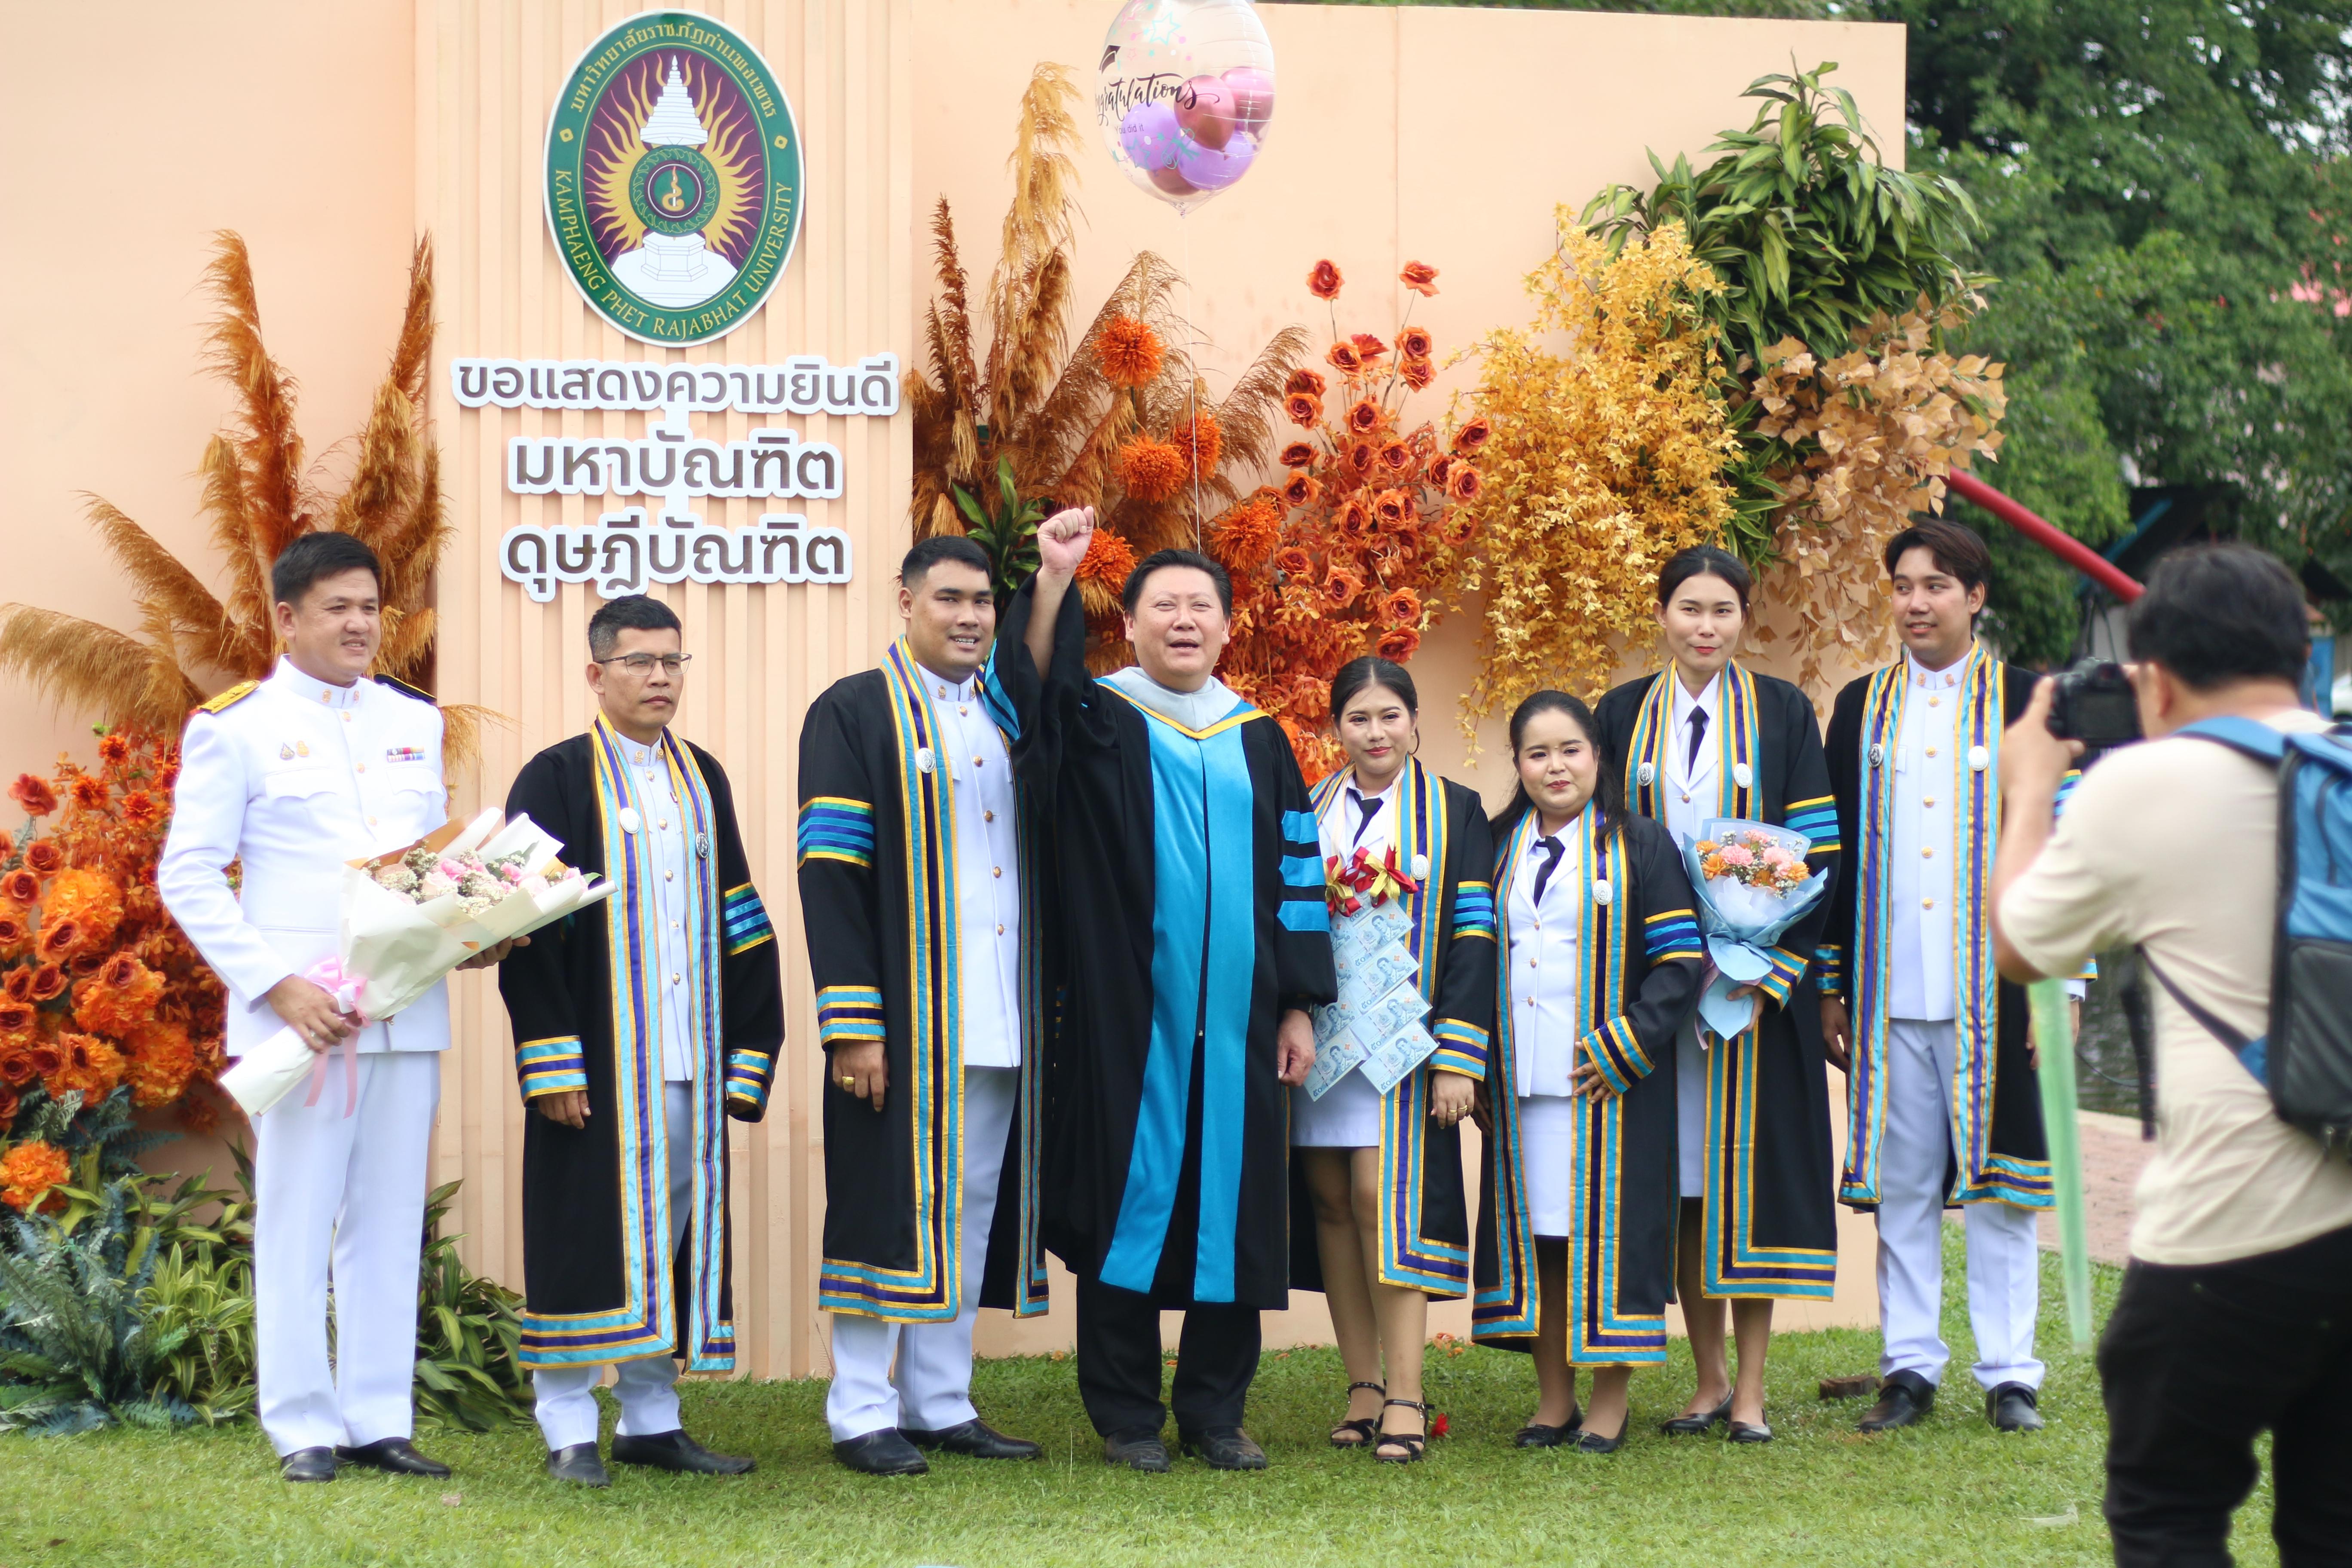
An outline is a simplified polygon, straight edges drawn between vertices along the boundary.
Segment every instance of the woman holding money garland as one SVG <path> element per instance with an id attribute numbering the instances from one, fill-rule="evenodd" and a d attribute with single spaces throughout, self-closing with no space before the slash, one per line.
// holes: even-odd
<path id="1" fill-rule="evenodd" d="M 1318 784 L 1313 800 L 1333 909 L 1333 942 L 1341 968 L 1339 1007 L 1321 1011 L 1318 1033 L 1326 1072 L 1355 1053 L 1339 1033 L 1354 1019 L 1382 1029 L 1382 1040 L 1360 1039 L 1375 1055 L 1327 1084 L 1319 1073 L 1292 1093 L 1293 1288 L 1324 1291 L 1350 1385 L 1346 1416 L 1329 1436 L 1336 1447 L 1371 1447 L 1376 1459 L 1406 1464 L 1423 1457 L 1428 1426 L 1422 1377 L 1428 1298 L 1462 1296 L 1469 1282 L 1468 1232 L 1458 1125 L 1484 1073 L 1494 1005 L 1495 928 L 1488 825 L 1478 795 L 1418 763 L 1417 693 L 1407 671 L 1386 658 L 1360 658 L 1341 668 L 1331 683 L 1330 714 L 1349 764 Z M 1423 1058 L 1397 1079 L 1398 1051 Z M 1400 1035 L 1385 1025 L 1401 1015 L 1408 1023 Z"/>
<path id="2" fill-rule="evenodd" d="M 1656 822 L 1627 813 L 1593 713 L 1577 698 L 1547 689 L 1520 702 L 1508 725 L 1519 789 L 1494 825 L 1501 972 L 1490 1070 L 1476 1097 L 1488 1152 L 1474 1261 L 1474 1335 L 1483 1343 L 1534 1352 L 1539 1403 L 1517 1446 L 1614 1453 L 1625 1437 L 1632 1370 L 1665 1360 L 1664 1306 L 1672 1292 L 1675 1181 L 1675 1039 L 1695 1008 L 1704 961 L 1682 862 Z M 1579 1414 L 1576 1366 L 1594 1366 L 1591 1405 Z"/>
<path id="3" fill-rule="evenodd" d="M 1754 1025 L 1731 1041 L 1719 1040 L 1696 1018 L 1676 1036 L 1679 1190 L 1677 1286 L 1697 1371 L 1689 1405 L 1662 1426 L 1670 1435 L 1698 1435 L 1727 1420 L 1731 1441 L 1769 1442 L 1763 1381 L 1775 1300 L 1829 1299 L 1835 1272 L 1834 1172 L 1825 1070 L 1811 960 L 1832 900 L 1824 896 L 1781 939 L 1771 974 L 1756 988 Z M 1605 748 L 1619 760 L 1629 809 L 1664 824 L 1678 850 L 1714 818 L 1740 818 L 1784 826 L 1811 839 L 1807 866 L 1819 876 L 1835 876 L 1840 836 L 1814 709 L 1793 684 L 1748 671 L 1733 658 L 1748 617 L 1751 575 L 1734 555 L 1703 545 L 1675 553 L 1660 573 L 1656 616 L 1670 663 L 1657 674 L 1616 687 L 1597 707 Z M 1736 1384 L 1726 1360 L 1726 1301 L 1738 1353 Z"/>

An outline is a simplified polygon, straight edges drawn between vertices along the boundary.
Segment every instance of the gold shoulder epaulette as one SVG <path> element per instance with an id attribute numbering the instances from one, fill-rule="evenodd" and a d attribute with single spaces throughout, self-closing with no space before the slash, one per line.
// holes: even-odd
<path id="1" fill-rule="evenodd" d="M 436 700 L 429 693 L 419 688 L 388 674 L 377 674 L 373 679 L 378 683 L 405 696 L 437 707 Z"/>
<path id="2" fill-rule="evenodd" d="M 232 686 L 200 704 L 192 712 L 220 713 L 246 698 L 257 689 L 259 682 L 248 679 Z"/>

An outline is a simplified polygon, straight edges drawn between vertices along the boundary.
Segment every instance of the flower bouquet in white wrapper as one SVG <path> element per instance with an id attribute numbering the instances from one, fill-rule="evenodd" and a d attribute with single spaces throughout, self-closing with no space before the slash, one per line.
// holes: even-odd
<path id="1" fill-rule="evenodd" d="M 369 1023 L 390 1017 L 417 1000 L 456 968 L 488 948 L 530 932 L 612 894 L 614 883 L 584 875 L 561 860 L 564 846 L 526 816 L 509 820 L 494 806 L 465 824 L 451 823 L 409 846 L 347 862 L 341 889 L 338 952 L 304 975 L 333 994 L 338 1007 Z M 289 1026 L 246 1052 L 219 1081 L 249 1116 L 259 1117 L 309 1076 L 315 1103 L 327 1061 Z M 353 1036 L 343 1045 L 347 1095 L 356 1098 Z"/>
<path id="2" fill-rule="evenodd" d="M 1761 997 L 1732 998 L 1730 992 L 1765 980 L 1774 968 L 1768 950 L 1827 892 L 1826 879 L 1807 868 L 1810 838 L 1788 828 L 1743 819 L 1710 819 L 1701 824 L 1701 837 L 1682 846 L 1711 971 L 1698 1009 L 1702 1022 L 1719 1037 L 1730 1040 L 1755 1024 Z"/>

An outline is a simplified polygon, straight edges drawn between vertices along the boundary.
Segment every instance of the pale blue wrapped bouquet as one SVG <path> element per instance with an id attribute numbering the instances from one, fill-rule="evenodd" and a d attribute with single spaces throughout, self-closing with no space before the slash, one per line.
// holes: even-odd
<path id="1" fill-rule="evenodd" d="M 1732 992 L 1764 982 L 1780 967 L 1772 952 L 1781 937 L 1827 892 L 1826 879 L 1808 869 L 1809 837 L 1787 828 L 1743 819 L 1716 818 L 1701 823 L 1701 836 L 1682 847 L 1712 970 L 1698 1008 L 1701 1021 L 1719 1037 L 1729 1039 L 1753 1026 L 1762 1003 L 1758 996 L 1734 997 Z"/>

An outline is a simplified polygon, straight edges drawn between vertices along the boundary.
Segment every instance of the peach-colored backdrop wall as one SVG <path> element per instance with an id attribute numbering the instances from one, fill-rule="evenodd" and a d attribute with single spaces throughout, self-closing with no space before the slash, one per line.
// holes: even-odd
<path id="1" fill-rule="evenodd" d="M 698 350 L 646 351 L 593 320 L 557 268 L 539 205 L 537 173 L 550 97 L 588 39 L 636 8 L 623 0 L 436 0 L 330 6 L 229 0 L 142 12 L 142 42 L 105 75 L 55 70 L 86 20 L 14 4 L 4 80 L 16 124 L 51 127 L 94 191 L 136 188 L 138 200 L 92 201 L 0 251 L 0 283 L 23 302 L 0 346 L 10 572 L 0 594 L 128 626 L 131 606 L 79 518 L 77 490 L 101 492 L 194 561 L 204 560 L 192 468 L 226 400 L 194 367 L 205 235 L 236 226 L 252 242 L 270 344 L 299 378 L 314 458 L 357 424 L 390 343 L 411 237 L 430 229 L 440 249 L 441 353 L 753 363 L 818 352 L 840 363 L 887 348 L 913 363 L 927 279 L 923 223 L 937 195 L 951 198 L 974 277 L 992 264 L 1014 100 L 1034 61 L 1067 61 L 1088 88 L 1111 0 L 724 0 L 698 5 L 757 43 L 792 96 L 810 161 L 805 226 L 792 266 L 759 319 Z M 1247 180 L 1181 223 L 1087 147 L 1077 295 L 1089 310 L 1139 247 L 1189 266 L 1192 321 L 1215 388 L 1281 324 L 1326 320 L 1302 285 L 1309 263 L 1328 255 L 1349 275 L 1343 322 L 1385 334 L 1405 298 L 1392 276 L 1407 258 L 1440 267 L 1442 294 L 1415 310 L 1446 349 L 1525 313 L 1517 280 L 1548 249 L 1553 205 L 1644 174 L 1643 149 L 1693 152 L 1747 112 L 1738 89 L 1790 60 L 1834 59 L 1892 154 L 1900 155 L 1903 35 L 1883 26 L 1496 11 L 1265 6 L 1282 89 L 1270 146 Z M 796 718 L 824 683 L 870 663 L 895 633 L 887 578 L 905 539 L 905 423 L 811 418 L 799 427 L 844 448 L 848 493 L 803 510 L 853 536 L 857 578 L 849 587 L 668 588 L 700 659 L 680 726 L 719 753 L 737 780 L 755 870 L 782 934 L 793 1039 L 814 1038 L 792 868 Z M 443 390 L 436 406 L 457 539 L 442 574 L 442 695 L 507 713 L 478 773 L 457 781 L 456 808 L 499 798 L 523 757 L 582 726 L 583 588 L 537 607 L 493 567 L 498 533 L 519 520 L 580 521 L 582 500 L 506 496 L 497 458 L 508 435 L 638 427 L 638 417 L 457 410 Z M 800 1375 L 826 1366 L 812 1279 L 822 1192 L 814 1052 L 793 1052 L 762 1126 L 734 1130 L 738 1321 L 749 1373 Z M 474 1265 L 519 1284 L 518 1109 L 502 1015 L 485 981 L 458 981 L 459 1045 L 446 1064 L 436 1177 L 465 1179 L 465 1249 Z M 1435 635 L 1418 660 L 1432 761 L 1499 794 L 1491 723 L 1485 766 L 1468 772 L 1449 710 L 1475 656 L 1465 623 Z M 39 766 L 87 731 L 0 687 L 0 767 Z M 1848 1226 L 1839 1300 L 1788 1321 L 1862 1321 L 1871 1314 L 1866 1227 Z M 1066 1306 L 1041 1323 L 983 1322 L 984 1350 L 1066 1344 Z M 1268 1329 L 1276 1343 L 1328 1338 L 1316 1297 Z M 750 521 L 747 502 L 712 502 L 722 523 Z M 740 438 L 748 418 L 696 417 Z M 1425 397 L 1434 412 L 1460 370 Z"/>

